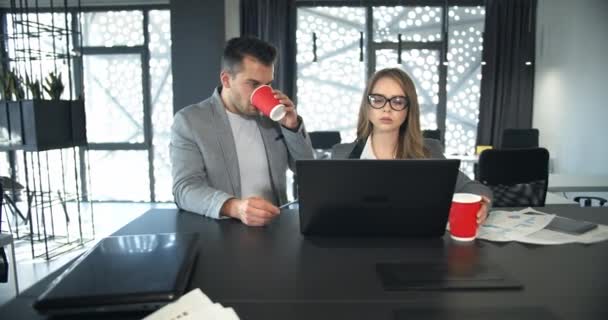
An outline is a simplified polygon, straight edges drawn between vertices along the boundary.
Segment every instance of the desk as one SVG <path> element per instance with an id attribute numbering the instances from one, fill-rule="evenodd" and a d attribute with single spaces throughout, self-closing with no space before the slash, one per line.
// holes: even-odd
<path id="1" fill-rule="evenodd" d="M 559 174 L 549 174 L 548 191 L 555 192 L 608 192 L 608 176 L 594 175 L 581 175 Z"/>
<path id="2" fill-rule="evenodd" d="M 608 242 L 591 245 L 534 246 L 515 243 L 501 244 L 479 241 L 472 244 L 477 258 L 490 260 L 525 286 L 523 290 L 413 291 L 384 291 L 374 271 L 376 262 L 401 262 L 427 258 L 453 245 L 449 238 L 431 240 L 415 239 L 334 239 L 304 238 L 300 235 L 298 217 L 293 211 L 284 212 L 269 227 L 252 229 L 232 220 L 217 221 L 192 214 L 169 209 L 156 209 L 148 212 L 118 231 L 116 235 L 171 232 L 200 232 L 202 238 L 198 265 L 193 276 L 192 285 L 200 287 L 212 300 L 234 308 L 242 319 L 395 319 L 395 310 L 415 308 L 442 310 L 481 308 L 502 308 L 519 314 L 514 319 L 553 319 L 553 315 L 561 319 L 608 319 Z M 42 319 L 31 307 L 32 302 L 58 273 L 54 273 L 4 306 L 0 311 L 3 319 Z M 553 213 L 608 224 L 608 208 L 583 208 L 567 205 L 556 205 L 543 208 Z M 141 319 L 133 315 L 131 319 Z"/>

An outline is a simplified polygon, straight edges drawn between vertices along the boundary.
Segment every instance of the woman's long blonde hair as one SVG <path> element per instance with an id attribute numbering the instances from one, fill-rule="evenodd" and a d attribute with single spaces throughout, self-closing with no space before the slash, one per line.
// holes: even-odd
<path id="1" fill-rule="evenodd" d="M 357 141 L 364 141 L 369 138 L 373 130 L 373 125 L 369 119 L 368 115 L 369 107 L 368 96 L 378 81 L 383 78 L 388 78 L 397 82 L 409 100 L 409 106 L 401 112 L 408 112 L 407 117 L 399 129 L 399 135 L 396 153 L 396 159 L 410 159 L 427 158 L 429 153 L 424 146 L 423 138 L 420 126 L 420 110 L 417 98 L 416 89 L 414 83 L 407 73 L 400 69 L 396 68 L 388 68 L 377 71 L 371 78 L 368 83 L 361 102 L 359 113 L 357 128 Z"/>

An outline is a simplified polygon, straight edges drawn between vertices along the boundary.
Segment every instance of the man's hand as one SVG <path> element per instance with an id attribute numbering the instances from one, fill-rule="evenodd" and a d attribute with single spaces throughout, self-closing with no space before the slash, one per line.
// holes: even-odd
<path id="1" fill-rule="evenodd" d="M 281 125 L 292 130 L 296 129 L 298 125 L 297 113 L 294 104 L 289 97 L 278 90 L 273 90 L 274 97 L 280 101 L 280 103 L 284 105 L 286 113 L 283 119 L 280 121 Z"/>
<path id="2" fill-rule="evenodd" d="M 484 196 L 482 196 L 482 204 L 480 209 L 477 214 L 477 221 L 478 225 L 479 225 L 483 224 L 486 219 L 488 215 L 488 209 L 491 203 L 490 199 Z"/>
<path id="3" fill-rule="evenodd" d="M 225 202 L 221 209 L 221 214 L 241 220 L 245 225 L 252 226 L 264 226 L 271 222 L 271 220 L 277 216 L 280 212 L 279 208 L 262 198 L 258 197 L 251 197 L 244 199 L 240 199 L 232 198 Z"/>

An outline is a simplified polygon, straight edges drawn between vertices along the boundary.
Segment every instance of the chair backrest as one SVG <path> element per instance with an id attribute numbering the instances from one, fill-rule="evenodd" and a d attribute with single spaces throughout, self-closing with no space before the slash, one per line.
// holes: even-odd
<path id="1" fill-rule="evenodd" d="M 501 149 L 528 148 L 535 148 L 539 147 L 539 129 L 504 129 L 502 139 Z"/>
<path id="2" fill-rule="evenodd" d="M 341 142 L 341 137 L 339 131 L 317 131 L 313 132 L 309 133 L 313 149 L 321 149 L 326 150 L 330 149 L 335 145 Z"/>
<path id="3" fill-rule="evenodd" d="M 319 152 L 315 151 L 315 158 L 320 159 L 327 159 L 331 157 L 330 152 L 333 146 L 341 142 L 341 136 L 339 131 L 315 131 L 313 132 L 309 132 L 309 135 L 313 149 L 318 150 L 322 150 Z M 293 192 L 293 197 L 297 199 L 298 193 L 297 177 L 294 173 L 292 186 Z"/>
<path id="4" fill-rule="evenodd" d="M 594 202 L 597 202 L 598 206 L 604 206 L 608 201 L 607 199 L 601 197 L 593 196 L 575 196 L 573 200 L 578 203 L 583 207 L 590 207 L 594 206 Z"/>
<path id="5" fill-rule="evenodd" d="M 549 153 L 545 148 L 531 148 L 527 149 L 495 149 L 485 150 L 480 154 L 478 165 L 479 172 L 478 180 L 488 186 L 494 192 L 494 197 L 493 206 L 498 207 L 539 206 L 544 206 L 546 196 L 548 181 Z"/>
<path id="6" fill-rule="evenodd" d="M 430 130 L 426 129 L 428 130 L 422 130 L 422 134 L 424 138 L 428 138 L 435 139 L 441 141 L 441 131 L 438 129 L 434 130 Z"/>

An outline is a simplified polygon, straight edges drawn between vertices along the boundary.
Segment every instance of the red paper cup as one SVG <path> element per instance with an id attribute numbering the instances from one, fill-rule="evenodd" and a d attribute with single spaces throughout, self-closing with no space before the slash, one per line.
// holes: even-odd
<path id="1" fill-rule="evenodd" d="M 257 88 L 252 92 L 250 100 L 253 106 L 259 110 L 266 116 L 275 121 L 280 121 L 286 114 L 284 105 L 280 103 L 280 101 L 274 97 L 273 91 L 271 87 L 267 85 L 262 85 Z"/>
<path id="2" fill-rule="evenodd" d="M 475 239 L 477 232 L 477 213 L 481 207 L 482 196 L 468 193 L 455 193 L 453 199 L 449 215 L 449 226 L 451 237 L 456 240 L 461 241 L 470 241 Z"/>

